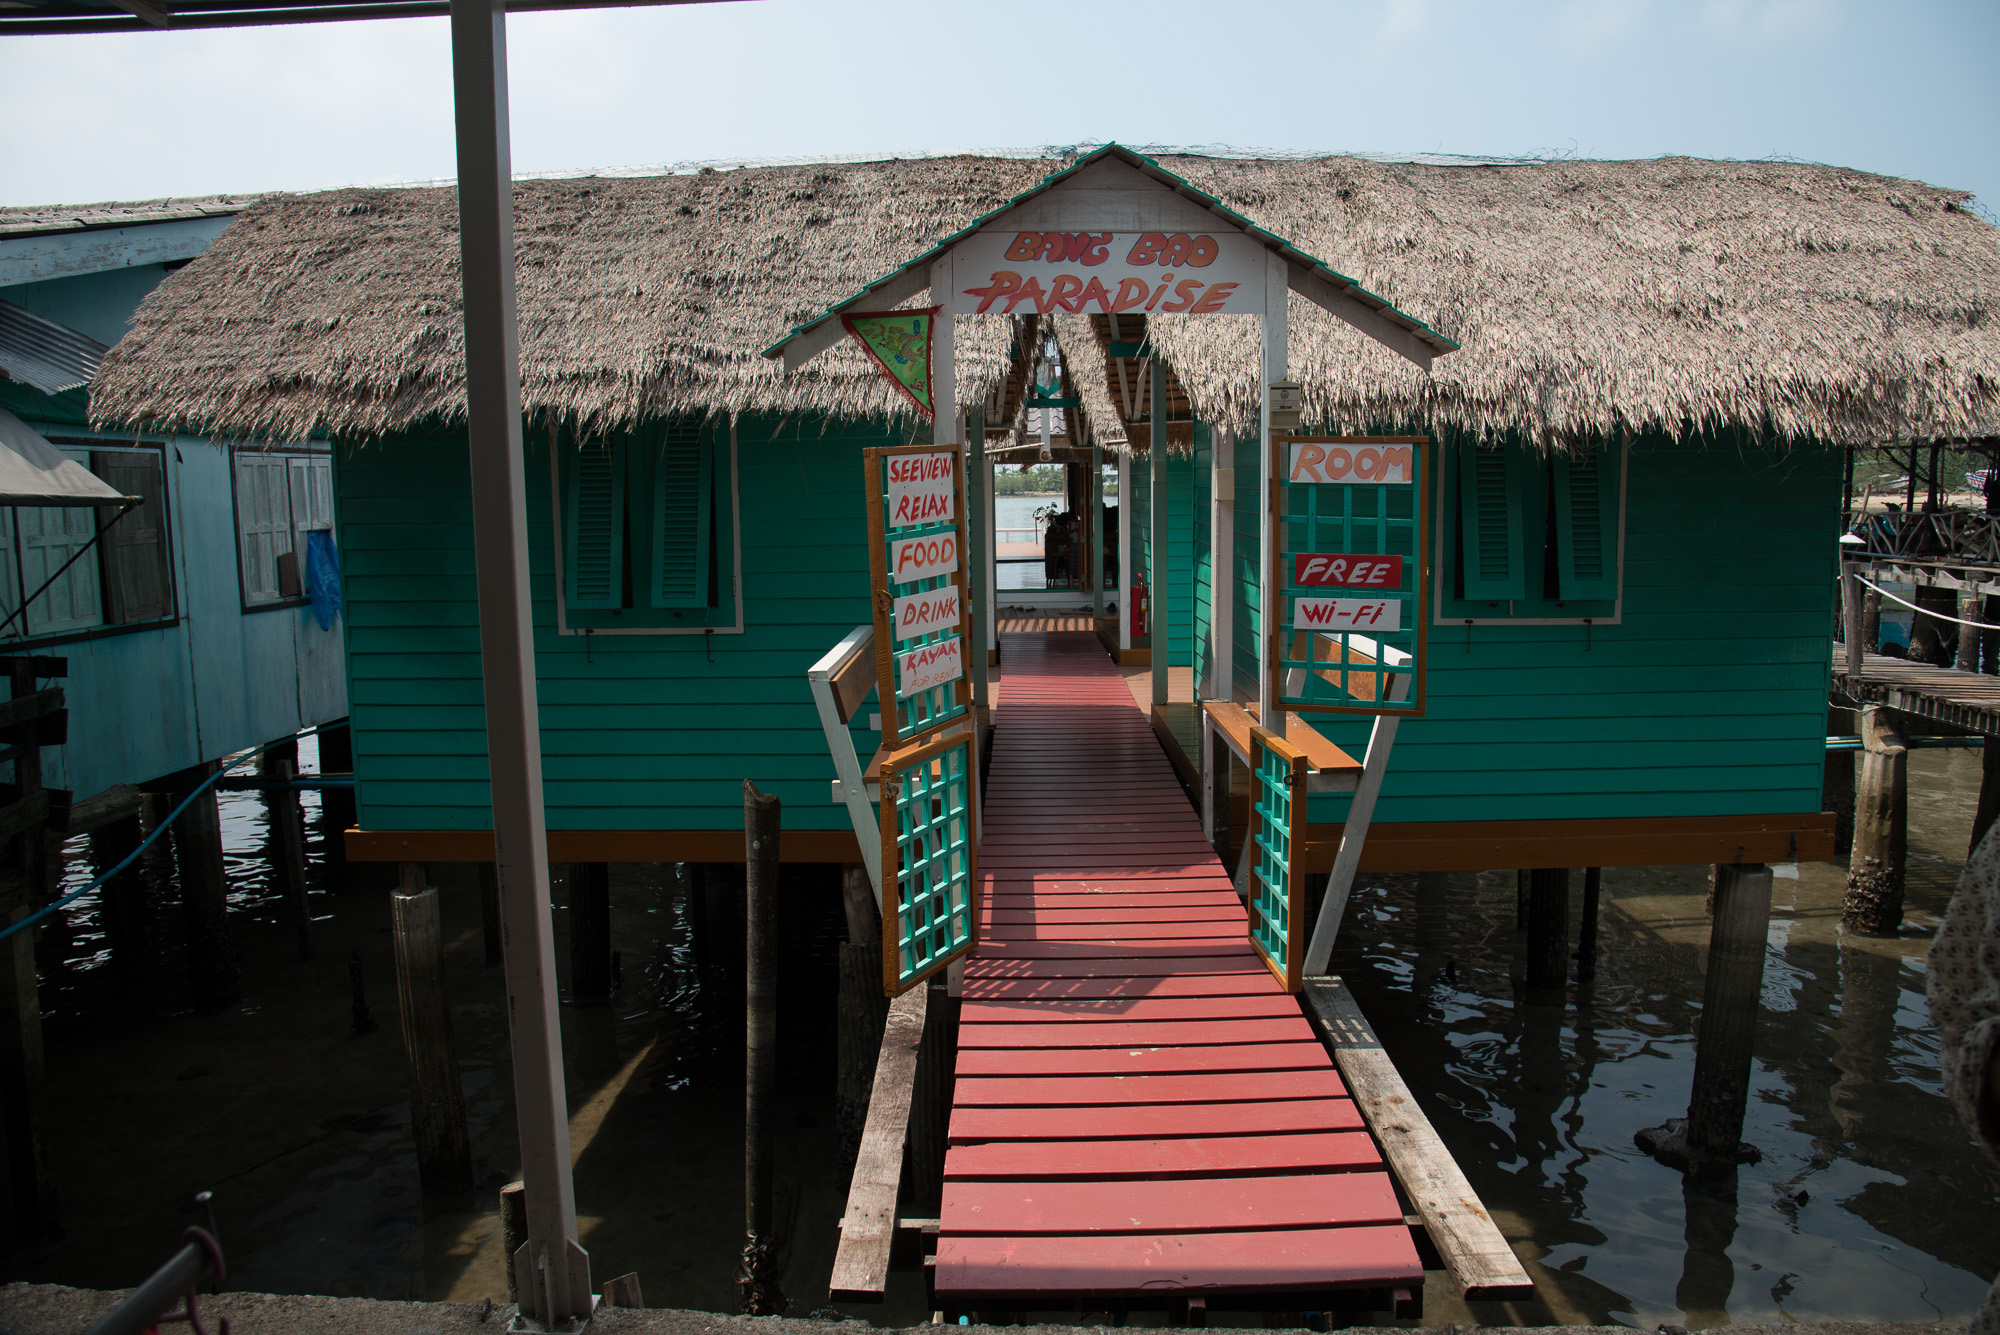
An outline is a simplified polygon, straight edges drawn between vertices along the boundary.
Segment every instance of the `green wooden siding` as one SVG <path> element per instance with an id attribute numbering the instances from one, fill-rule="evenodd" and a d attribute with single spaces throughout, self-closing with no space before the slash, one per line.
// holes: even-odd
<path id="1" fill-rule="evenodd" d="M 548 822 L 552 829 L 729 829 L 741 827 L 741 779 L 750 778 L 785 802 L 788 829 L 844 829 L 847 813 L 829 800 L 832 766 L 804 674 L 840 637 L 869 618 L 860 448 L 892 442 L 886 432 L 792 421 L 773 434 L 773 423 L 748 419 L 739 428 L 739 484 L 742 499 L 744 634 L 557 636 L 549 465 L 545 434 L 530 433 L 527 467 L 530 555 Z M 362 824 L 369 829 L 480 829 L 490 827 L 468 476 L 463 438 L 395 439 L 340 451 L 336 474 L 344 548 L 347 644 Z M 873 734 L 857 728 L 857 747 L 865 759 L 874 750 Z"/>
<path id="2" fill-rule="evenodd" d="M 1195 623 L 1195 553 L 1193 529 L 1195 498 L 1193 459 L 1185 455 L 1168 454 L 1166 473 L 1168 507 L 1167 576 L 1168 602 L 1164 610 L 1169 666 L 1189 666 L 1193 663 L 1192 640 Z"/>
<path id="3" fill-rule="evenodd" d="M 1556 626 L 1432 624 L 1427 716 L 1403 724 L 1375 819 L 1382 821 L 1450 821 L 1794 813 L 1819 810 L 1841 465 L 1838 451 L 1808 446 L 1784 454 L 1741 440 L 1710 441 L 1705 448 L 1644 436 L 1630 446 L 1622 624 Z M 1359 756 L 1367 743 L 1367 720 L 1326 722 L 1323 731 Z M 1342 820 L 1348 798 L 1314 797 L 1314 821 Z M 1239 513 L 1238 524 L 1254 533 L 1255 516 Z"/>

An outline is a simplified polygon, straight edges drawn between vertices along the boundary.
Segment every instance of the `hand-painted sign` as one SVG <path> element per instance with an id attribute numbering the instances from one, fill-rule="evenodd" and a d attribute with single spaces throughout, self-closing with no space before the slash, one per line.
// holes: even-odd
<path id="1" fill-rule="evenodd" d="M 1425 604 L 1429 580 L 1424 475 L 1431 447 L 1424 437 L 1272 437 L 1268 464 L 1283 484 L 1276 488 L 1265 531 L 1270 536 L 1269 568 L 1279 587 L 1271 591 L 1283 613 L 1267 642 L 1271 697 L 1286 710 L 1420 715 L 1424 712 Z"/>
<path id="2" fill-rule="evenodd" d="M 1294 599 L 1293 625 L 1299 630 L 1365 630 L 1377 633 L 1401 630 L 1401 601 L 1389 599 L 1301 597 Z"/>
<path id="3" fill-rule="evenodd" d="M 954 313 L 1116 313 L 1263 314 L 1264 304 L 1264 246 L 1241 232 L 1080 232 L 1006 231 L 980 232 L 958 244 L 956 262 L 957 282 L 950 306 Z"/>
<path id="4" fill-rule="evenodd" d="M 939 589 L 902 596 L 894 600 L 893 620 L 896 640 L 900 641 L 958 628 L 961 622 L 961 602 L 958 588 L 953 584 Z"/>
<path id="5" fill-rule="evenodd" d="M 955 572 L 959 569 L 959 550 L 958 531 L 954 530 L 892 541 L 889 578 L 892 582 L 900 584 L 926 579 Z"/>
<path id="6" fill-rule="evenodd" d="M 842 324 L 866 354 L 927 421 L 935 418 L 931 377 L 933 325 L 938 306 L 918 310 L 843 313 Z"/>
<path id="7" fill-rule="evenodd" d="M 1295 484 L 1323 484 L 1362 483 L 1378 485 L 1409 485 L 1415 476 L 1415 447 L 1408 444 L 1366 444 L 1347 442 L 1319 442 L 1291 441 L 1287 482 Z"/>
<path id="8" fill-rule="evenodd" d="M 897 661 L 898 695 L 901 699 L 956 680 L 963 676 L 962 637 L 952 637 L 900 654 Z"/>
<path id="9" fill-rule="evenodd" d="M 1402 588 L 1403 558 L 1399 555 L 1296 553 L 1293 557 L 1292 583 L 1301 587 Z"/>
<path id="10" fill-rule="evenodd" d="M 946 451 L 890 458 L 887 462 L 889 505 L 888 525 L 891 529 L 955 519 L 955 453 Z"/>

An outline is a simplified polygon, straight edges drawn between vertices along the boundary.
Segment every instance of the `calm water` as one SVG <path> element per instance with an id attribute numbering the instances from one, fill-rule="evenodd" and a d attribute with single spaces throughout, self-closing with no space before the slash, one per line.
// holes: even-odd
<path id="1" fill-rule="evenodd" d="M 1433 1281 L 1427 1322 L 1713 1324 L 1823 1317 L 1963 1321 L 2000 1260 L 2000 1181 L 1938 1092 L 1936 1045 L 1923 1005 L 1923 949 L 1958 872 L 1980 770 L 1976 753 L 1927 751 L 1913 755 L 1911 912 L 1902 940 L 1847 938 L 1837 924 L 1842 875 L 1813 865 L 1777 882 L 1747 1136 L 1764 1160 L 1693 1188 L 1633 1147 L 1633 1132 L 1685 1112 L 1707 929 L 1700 869 L 1607 872 L 1599 978 L 1555 1007 L 1523 999 L 1512 873 L 1378 879 L 1359 888 L 1337 960 L 1418 1097 L 1538 1281 L 1537 1301 L 1466 1308 Z M 155 894 L 155 979 L 145 1006 L 119 1006 L 94 908 L 81 907 L 47 940 L 46 1025 L 67 1233 L 57 1244 L 7 1248 L 0 1275 L 94 1286 L 127 1286 L 171 1251 L 195 1190 L 215 1189 L 235 1284 L 248 1289 L 396 1297 L 503 1297 L 494 1192 L 516 1172 L 501 976 L 484 962 L 476 888 L 465 868 L 441 867 L 450 987 L 480 1184 L 477 1200 L 427 1204 L 416 1190 L 388 935 L 389 868 L 327 864 L 316 797 L 306 796 L 318 956 L 300 963 L 266 872 L 262 799 L 222 798 L 246 1001 L 229 1015 L 198 1017 L 188 1007 L 175 903 Z M 651 1305 L 731 1310 L 740 1231 L 741 891 L 721 886 L 697 904 L 668 867 L 618 866 L 612 880 L 622 984 L 615 1005 L 563 1009 L 581 1228 L 599 1279 L 637 1269 Z M 801 869 L 785 888 L 780 1026 L 785 1096 L 778 1169 L 787 1291 L 798 1315 L 823 1305 L 846 1181 L 832 1129 L 834 957 L 842 929 L 837 884 Z M 888 1305 L 851 1310 L 890 1326 L 927 1317 L 920 1280 L 900 1274 Z M 357 952 L 377 1030 L 354 1034 L 348 960 Z M 564 888 L 556 912 L 558 976 L 568 977 Z M 72 842 L 71 885 L 90 875 L 83 841 Z"/>

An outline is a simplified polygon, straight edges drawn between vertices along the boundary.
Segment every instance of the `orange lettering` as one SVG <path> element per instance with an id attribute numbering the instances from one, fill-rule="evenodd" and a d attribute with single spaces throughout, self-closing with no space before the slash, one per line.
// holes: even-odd
<path id="1" fill-rule="evenodd" d="M 1406 445 L 1384 448 L 1381 453 L 1383 467 L 1380 476 L 1385 480 L 1393 476 L 1400 482 L 1408 482 L 1413 476 L 1413 448 Z"/>
<path id="2" fill-rule="evenodd" d="M 1035 258 L 1042 246 L 1042 235 L 1036 232 L 1020 232 L 1002 258 L 1017 262 Z"/>
<path id="3" fill-rule="evenodd" d="M 1201 235 L 1194 238 L 1190 252 L 1185 262 L 1190 267 L 1206 267 L 1213 262 L 1219 252 L 1219 245 L 1211 236 Z"/>
<path id="4" fill-rule="evenodd" d="M 1161 308 L 1164 313 L 1179 313 L 1188 311 L 1193 305 L 1196 299 L 1205 286 L 1200 280 L 1183 280 L 1174 287 L 1176 299 Z"/>
<path id="5" fill-rule="evenodd" d="M 1091 275 L 1077 299 L 1074 309 L 1080 312 L 1094 300 L 1101 310 L 1108 313 L 1112 309 L 1110 293 L 1098 278 Z"/>
<path id="6" fill-rule="evenodd" d="M 1155 263 L 1161 247 L 1165 245 L 1167 239 L 1164 234 L 1156 232 L 1148 232 L 1141 235 L 1128 253 L 1127 263 L 1137 266 Z"/>
<path id="7" fill-rule="evenodd" d="M 1317 473 L 1318 466 L 1325 458 L 1325 450 L 1317 444 L 1305 444 L 1298 447 L 1289 481 L 1295 483 L 1304 480 L 1311 482 L 1318 482 L 1323 480 Z"/>
<path id="8" fill-rule="evenodd" d="M 1160 262 L 1163 266 L 1179 266 L 1185 263 L 1191 247 L 1190 238 L 1184 233 L 1176 233 L 1171 237 L 1162 251 Z"/>
<path id="9" fill-rule="evenodd" d="M 1049 309 L 1046 292 L 1037 277 L 1030 277 L 1021 285 L 1017 294 L 1011 298 L 1004 312 L 1009 314 L 1023 301 L 1031 299 L 1035 302 L 1035 308 L 1038 313 L 1047 313 Z"/>
<path id="10" fill-rule="evenodd" d="M 1015 271 L 1003 270 L 992 273 L 989 287 L 964 289 L 966 294 L 981 297 L 981 302 L 975 313 L 985 313 L 1001 298 L 1011 296 L 1019 290 L 1021 283 L 1021 276 Z M 1007 309 L 1012 310 L 1011 302 Z"/>
<path id="11" fill-rule="evenodd" d="M 1050 304 L 1072 313 L 1077 313 L 1080 309 L 1080 303 L 1077 299 L 1078 295 L 1083 289 L 1083 281 L 1072 274 L 1063 273 L 1058 275 L 1053 279 L 1049 295 Z"/>
<path id="12" fill-rule="evenodd" d="M 1198 301 L 1191 307 L 1189 313 L 1197 314 L 1222 312 L 1227 298 L 1240 285 L 1235 282 L 1212 284 Z"/>
<path id="13" fill-rule="evenodd" d="M 1126 277 L 1120 281 L 1116 295 L 1109 309 L 1111 313 L 1121 312 L 1138 306 L 1145 300 L 1151 286 L 1145 279 L 1136 277 Z"/>
<path id="14" fill-rule="evenodd" d="M 1381 454 L 1377 450 L 1365 448 L 1355 453 L 1353 468 L 1356 476 L 1364 480 L 1376 480 L 1380 475 L 1382 460 Z"/>

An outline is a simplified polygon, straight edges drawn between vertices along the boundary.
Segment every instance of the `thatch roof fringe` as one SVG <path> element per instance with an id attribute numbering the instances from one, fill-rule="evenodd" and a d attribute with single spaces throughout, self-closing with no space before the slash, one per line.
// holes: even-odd
<path id="1" fill-rule="evenodd" d="M 1417 423 L 1522 433 L 1549 444 L 1620 430 L 1730 423 L 1826 441 L 2000 434 L 2000 232 L 1965 211 L 1963 193 L 1823 166 L 1686 160 L 1452 166 L 1337 158 L 1250 160 L 1164 157 L 1160 165 L 1462 344 L 1427 374 L 1296 296 L 1291 300 L 1291 374 L 1305 386 L 1308 421 Z M 647 414 L 696 408 L 872 416 L 897 411 L 898 397 L 855 349 L 838 346 L 788 378 L 756 353 L 773 339 L 1043 178 L 1055 161 L 964 157 L 765 168 L 691 176 L 516 183 L 524 404 L 598 430 Z M 92 411 L 102 421 L 237 434 L 377 436 L 464 411 L 454 191 L 428 188 L 342 191 L 264 200 L 149 297 L 93 384 Z M 1254 425 L 1259 389 L 1255 322 L 1237 317 L 1160 317 L 1150 332 L 1204 419 L 1229 432 Z M 1005 318 L 958 319 L 958 401 L 975 403 L 1006 377 L 1011 331 Z M 1085 410 L 1108 438 L 1096 389 Z"/>

